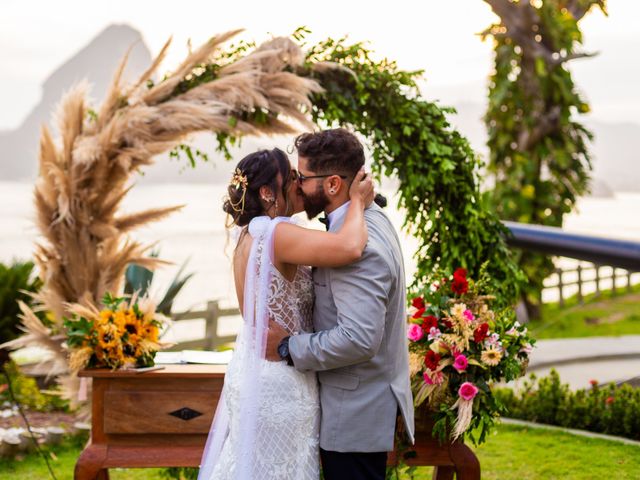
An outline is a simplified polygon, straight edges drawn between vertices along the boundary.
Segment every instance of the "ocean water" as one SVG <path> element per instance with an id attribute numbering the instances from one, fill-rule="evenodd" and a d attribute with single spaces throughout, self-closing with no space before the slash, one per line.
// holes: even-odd
<path id="1" fill-rule="evenodd" d="M 229 306 L 236 306 L 230 261 L 234 242 L 234 235 L 224 228 L 225 216 L 220 207 L 225 193 L 225 185 L 171 183 L 136 186 L 124 201 L 122 211 L 131 212 L 153 207 L 186 205 L 181 211 L 162 221 L 133 232 L 134 237 L 146 243 L 156 242 L 162 258 L 175 264 L 157 271 L 151 292 L 161 295 L 183 262 L 188 261 L 186 272 L 196 272 L 177 299 L 174 310 L 200 309 L 210 300 L 216 299 Z M 566 219 L 565 229 L 569 231 L 625 239 L 640 240 L 640 193 L 618 193 L 612 198 L 585 198 L 580 200 L 578 210 Z M 0 261 L 7 262 L 13 259 L 29 259 L 38 236 L 33 221 L 32 184 L 20 182 L 0 182 Z M 417 241 L 401 232 L 408 281 L 415 271 L 412 258 L 417 246 Z M 197 338 L 203 335 L 203 321 L 183 322 L 179 338 Z M 395 208 L 394 191 L 381 190 L 390 200 L 386 210 L 399 232 L 404 215 Z M 237 329 L 239 319 L 231 318 L 221 322 L 219 333 L 231 332 Z M 575 266 L 575 261 L 560 258 L 559 265 L 566 267 Z M 557 299 L 557 292 L 550 290 L 545 292 L 545 300 Z M 307 224 L 314 228 L 323 228 L 316 220 Z M 640 281 L 640 276 L 636 275 L 633 281 Z M 307 221 L 302 214 L 301 221 Z"/>

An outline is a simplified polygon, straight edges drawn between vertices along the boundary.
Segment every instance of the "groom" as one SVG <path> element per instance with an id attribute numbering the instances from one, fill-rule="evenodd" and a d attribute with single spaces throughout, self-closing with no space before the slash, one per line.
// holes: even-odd
<path id="1" fill-rule="evenodd" d="M 287 337 L 285 332 L 272 323 L 267 342 L 267 359 L 286 360 L 300 371 L 317 371 L 320 384 L 320 395 L 322 414 L 320 432 L 321 459 L 325 479 L 373 480 L 385 478 L 387 451 L 393 450 L 396 419 L 400 413 L 409 440 L 413 441 L 413 405 L 409 379 L 405 308 L 406 297 L 404 267 L 399 240 L 390 220 L 377 205 L 373 204 L 364 211 L 368 233 L 368 243 L 360 260 L 346 267 L 313 269 L 315 302 L 313 318 L 316 333 Z M 343 223 L 349 200 L 349 183 L 364 164 L 364 149 L 354 135 L 342 128 L 300 135 L 295 142 L 299 157 L 299 190 L 304 199 L 305 209 L 309 217 L 313 218 L 323 211 L 328 215 L 328 231 L 336 231 Z"/>

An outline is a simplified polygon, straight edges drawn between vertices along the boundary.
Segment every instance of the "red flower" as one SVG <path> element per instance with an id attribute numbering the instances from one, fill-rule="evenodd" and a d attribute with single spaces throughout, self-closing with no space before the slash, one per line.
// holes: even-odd
<path id="1" fill-rule="evenodd" d="M 607 397 L 605 401 L 607 405 L 610 405 L 614 403 L 614 397 L 612 396 L 608 396 L 610 397 Z"/>
<path id="2" fill-rule="evenodd" d="M 474 340 L 477 344 L 478 343 L 482 342 L 487 336 L 489 326 L 487 322 L 483 323 L 475 329 L 474 334 Z"/>
<path id="3" fill-rule="evenodd" d="M 594 379 L 592 379 L 588 382 L 590 383 L 592 387 L 596 387 L 598 385 L 598 381 Z"/>
<path id="4" fill-rule="evenodd" d="M 425 310 L 425 308 L 420 308 L 413 314 L 413 318 L 419 318 L 424 314 Z"/>
<path id="5" fill-rule="evenodd" d="M 453 326 L 452 322 L 446 319 L 442 319 L 441 321 L 442 325 L 446 328 L 451 329 Z"/>
<path id="6" fill-rule="evenodd" d="M 454 279 L 465 279 L 466 281 L 467 270 L 463 268 L 459 268 L 455 270 L 453 274 Z"/>
<path id="7" fill-rule="evenodd" d="M 454 293 L 461 295 L 467 292 L 468 290 L 468 281 L 463 277 L 459 276 L 454 278 L 452 282 L 452 289 Z"/>
<path id="8" fill-rule="evenodd" d="M 430 333 L 431 328 L 437 328 L 438 324 L 437 318 L 433 315 L 429 315 L 425 317 L 422 324 L 422 328 L 426 333 Z"/>
<path id="9" fill-rule="evenodd" d="M 417 309 L 424 309 L 425 307 L 425 303 L 423 298 L 421 297 L 417 297 L 412 299 L 412 306 Z"/>
<path id="10" fill-rule="evenodd" d="M 0 387 L 0 393 L 2 393 L 6 390 L 8 389 L 8 384 L 1 384 Z"/>
<path id="11" fill-rule="evenodd" d="M 441 356 L 430 349 L 426 354 L 425 357 L 425 363 L 426 367 L 432 370 L 436 370 L 438 368 L 438 364 L 441 358 Z"/>

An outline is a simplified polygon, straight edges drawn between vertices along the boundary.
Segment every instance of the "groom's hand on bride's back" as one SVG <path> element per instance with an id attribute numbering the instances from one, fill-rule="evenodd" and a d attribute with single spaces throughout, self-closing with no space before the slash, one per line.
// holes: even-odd
<path id="1" fill-rule="evenodd" d="M 290 335 L 281 325 L 270 319 L 267 335 L 267 341 L 265 355 L 266 359 L 270 361 L 283 361 L 278 352 L 278 347 L 282 339 Z"/>

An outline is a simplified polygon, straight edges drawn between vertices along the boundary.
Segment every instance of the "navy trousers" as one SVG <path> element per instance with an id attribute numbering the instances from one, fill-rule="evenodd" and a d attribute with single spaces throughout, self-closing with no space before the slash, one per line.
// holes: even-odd
<path id="1" fill-rule="evenodd" d="M 326 480 L 384 480 L 386 475 L 387 452 L 376 452 L 372 453 L 364 452 L 337 452 L 320 449 L 321 460 L 324 478 Z"/>

